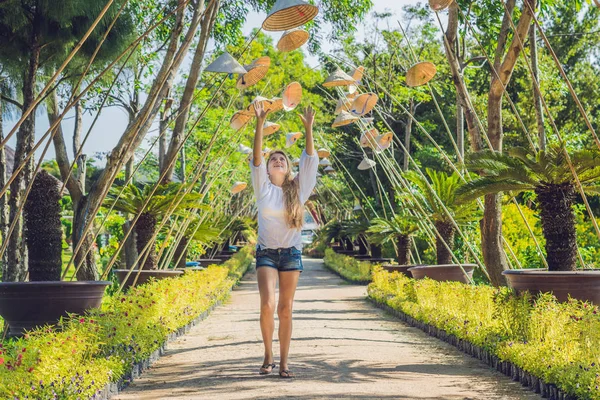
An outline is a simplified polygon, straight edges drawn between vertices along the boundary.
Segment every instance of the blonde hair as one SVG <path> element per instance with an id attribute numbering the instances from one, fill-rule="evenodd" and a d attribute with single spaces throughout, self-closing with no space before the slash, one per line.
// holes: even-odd
<path id="1" fill-rule="evenodd" d="M 303 220 L 304 206 L 300 203 L 299 192 L 299 182 L 297 178 L 291 178 L 291 162 L 287 154 L 281 150 L 274 150 L 269 153 L 267 163 L 267 167 L 272 156 L 279 153 L 285 157 L 287 164 L 287 171 L 282 186 L 285 210 L 285 220 L 289 228 L 300 230 L 303 224 Z"/>

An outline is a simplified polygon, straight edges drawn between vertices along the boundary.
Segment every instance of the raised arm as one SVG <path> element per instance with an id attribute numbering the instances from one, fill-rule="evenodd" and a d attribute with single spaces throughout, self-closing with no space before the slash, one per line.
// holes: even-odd
<path id="1" fill-rule="evenodd" d="M 256 102 L 254 106 L 255 113 L 257 120 L 254 139 L 253 152 L 253 164 L 256 168 L 261 164 L 262 160 L 263 129 L 263 126 L 266 119 L 267 113 L 264 109 L 262 102 Z"/>
<path id="2" fill-rule="evenodd" d="M 304 110 L 300 117 L 304 125 L 305 129 L 305 133 L 306 145 L 305 150 L 308 156 L 313 156 L 314 152 L 313 130 L 312 129 L 314 120 L 315 112 L 312 106 L 307 106 Z"/>

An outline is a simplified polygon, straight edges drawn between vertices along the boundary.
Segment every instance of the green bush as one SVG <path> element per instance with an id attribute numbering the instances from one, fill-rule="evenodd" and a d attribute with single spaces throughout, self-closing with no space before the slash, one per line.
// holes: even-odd
<path id="1" fill-rule="evenodd" d="M 247 246 L 222 266 L 213 265 L 202 271 L 185 274 L 178 278 L 155 281 L 133 288 L 126 294 L 117 294 L 105 297 L 101 309 L 91 311 L 84 316 L 73 315 L 59 324 L 59 329 L 48 327 L 40 328 L 28 333 L 22 338 L 4 341 L 0 346 L 0 398 L 69 399 L 89 398 L 102 391 L 107 383 L 117 381 L 129 371 L 133 364 L 146 358 L 163 344 L 169 334 L 188 324 L 217 302 L 226 298 L 231 288 L 240 278 L 252 262 L 252 250 Z"/>
<path id="2" fill-rule="evenodd" d="M 390 273 L 375 267 L 372 283 L 368 287 L 369 297 L 415 318 L 488 350 L 503 360 L 509 361 L 531 374 L 549 383 L 554 384 L 564 392 L 579 399 L 600 399 L 600 317 L 596 306 L 574 300 L 564 303 L 557 302 L 553 295 L 545 294 L 534 299 L 528 294 L 517 296 L 508 288 L 497 289 L 486 285 L 476 286 L 453 282 L 439 282 L 431 280 L 413 280 L 397 273 Z"/>
<path id="3" fill-rule="evenodd" d="M 325 256 L 323 260 L 326 267 L 336 272 L 344 278 L 353 282 L 366 282 L 371 280 L 371 272 L 372 264 L 364 261 L 359 261 L 352 257 L 336 253 L 331 249 L 329 248 L 325 250 Z"/>

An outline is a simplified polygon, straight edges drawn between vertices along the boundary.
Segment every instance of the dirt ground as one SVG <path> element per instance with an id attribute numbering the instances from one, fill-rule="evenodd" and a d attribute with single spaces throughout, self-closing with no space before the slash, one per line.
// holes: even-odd
<path id="1" fill-rule="evenodd" d="M 192 329 L 189 334 L 170 344 L 166 354 L 115 399 L 415 399 L 542 399 L 481 362 L 460 352 L 453 347 L 399 321 L 365 301 L 366 287 L 348 284 L 325 270 L 321 260 L 304 259 L 304 266 L 294 304 L 294 330 L 290 353 L 289 367 L 297 377 L 293 379 L 283 379 L 278 376 L 277 367 L 271 375 L 258 375 L 263 358 L 262 341 L 259 326 L 259 299 L 255 272 L 248 273 L 226 304 L 218 308 L 204 321 Z M 274 336 L 275 363 L 278 363 L 277 330 Z"/>

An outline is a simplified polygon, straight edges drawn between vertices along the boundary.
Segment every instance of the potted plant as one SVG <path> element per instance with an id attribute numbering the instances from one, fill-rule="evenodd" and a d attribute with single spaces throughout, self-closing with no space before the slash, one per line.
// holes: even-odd
<path id="1" fill-rule="evenodd" d="M 108 281 L 86 281 L 64 282 L 60 280 L 62 268 L 62 239 L 63 235 L 60 216 L 61 210 L 60 202 L 61 198 L 60 190 L 61 182 L 44 170 L 40 170 L 35 177 L 31 190 L 24 205 L 25 239 L 28 250 L 28 282 L 0 282 L 0 313 L 9 327 L 9 336 L 18 336 L 35 327 L 55 323 L 68 313 L 83 314 L 86 309 L 99 307 L 106 287 L 112 283 Z"/>
<path id="2" fill-rule="evenodd" d="M 567 300 L 568 296 L 600 304 L 600 271 L 590 271 L 576 270 L 577 256 L 577 239 L 573 204 L 577 191 L 576 181 L 572 172 L 563 146 L 554 145 L 543 151 L 536 152 L 522 148 L 513 148 L 506 154 L 488 151 L 472 154 L 467 162 L 471 169 L 481 172 L 482 176 L 464 185 L 459 191 L 465 199 L 471 199 L 490 193 L 497 193 L 501 191 L 510 191 L 514 194 L 525 191 L 534 191 L 539 208 L 542 230 L 546 241 L 545 248 L 547 256 L 548 270 L 533 269 L 509 270 L 503 272 L 511 286 L 518 291 L 529 290 L 533 292 L 552 292 L 561 301 Z M 570 155 L 571 164 L 585 192 L 594 195 L 599 193 L 597 183 L 600 176 L 600 151 L 579 150 Z"/>
<path id="3" fill-rule="evenodd" d="M 462 185 L 460 176 L 456 173 L 450 175 L 444 172 L 425 169 L 429 180 L 413 171 L 407 172 L 406 177 L 419 189 L 416 195 L 422 208 L 434 225 L 436 230 L 436 253 L 437 265 L 417 266 L 409 269 L 415 279 L 420 279 L 426 277 L 436 280 L 445 281 L 457 281 L 468 283 L 472 280 L 472 275 L 476 264 L 452 264 L 452 257 L 456 229 L 455 225 L 467 224 L 480 219 L 481 213 L 473 200 L 460 202 L 457 198 L 457 191 Z"/>
<path id="4" fill-rule="evenodd" d="M 197 242 L 203 245 L 207 245 L 215 241 L 219 238 L 220 230 L 207 222 L 201 223 L 198 217 L 195 215 L 187 225 L 187 227 L 183 235 L 175 247 L 174 252 L 168 255 L 167 263 L 180 270 L 189 270 L 187 263 L 189 245 L 193 242 Z M 200 261 L 196 261 L 193 266 L 203 265 Z M 184 229 L 181 223 L 178 224 L 179 229 Z"/>
<path id="5" fill-rule="evenodd" d="M 126 281 L 125 287 L 144 283 L 152 277 L 156 279 L 163 279 L 179 275 L 184 272 L 175 270 L 158 269 L 155 239 L 157 226 L 170 211 L 175 215 L 181 214 L 190 209 L 205 207 L 201 204 L 201 196 L 195 193 L 185 193 L 185 185 L 178 183 L 169 183 L 167 184 L 159 185 L 152 194 L 153 184 L 147 184 L 140 188 L 133 183 L 124 187 L 112 187 L 103 204 L 107 207 L 111 207 L 115 210 L 139 216 L 134 226 L 136 237 L 136 247 L 138 252 L 139 262 L 143 262 L 142 269 L 115 269 L 114 272 L 121 282 Z"/>
<path id="6" fill-rule="evenodd" d="M 371 221 L 371 225 L 367 231 L 370 242 L 382 245 L 390 241 L 394 242 L 398 264 L 383 264 L 382 267 L 389 272 L 399 272 L 410 277 L 413 275 L 407 270 L 414 265 L 410 265 L 410 254 L 412 243 L 412 235 L 419 229 L 410 216 L 398 214 L 390 219 L 382 218 L 376 218 Z"/>

